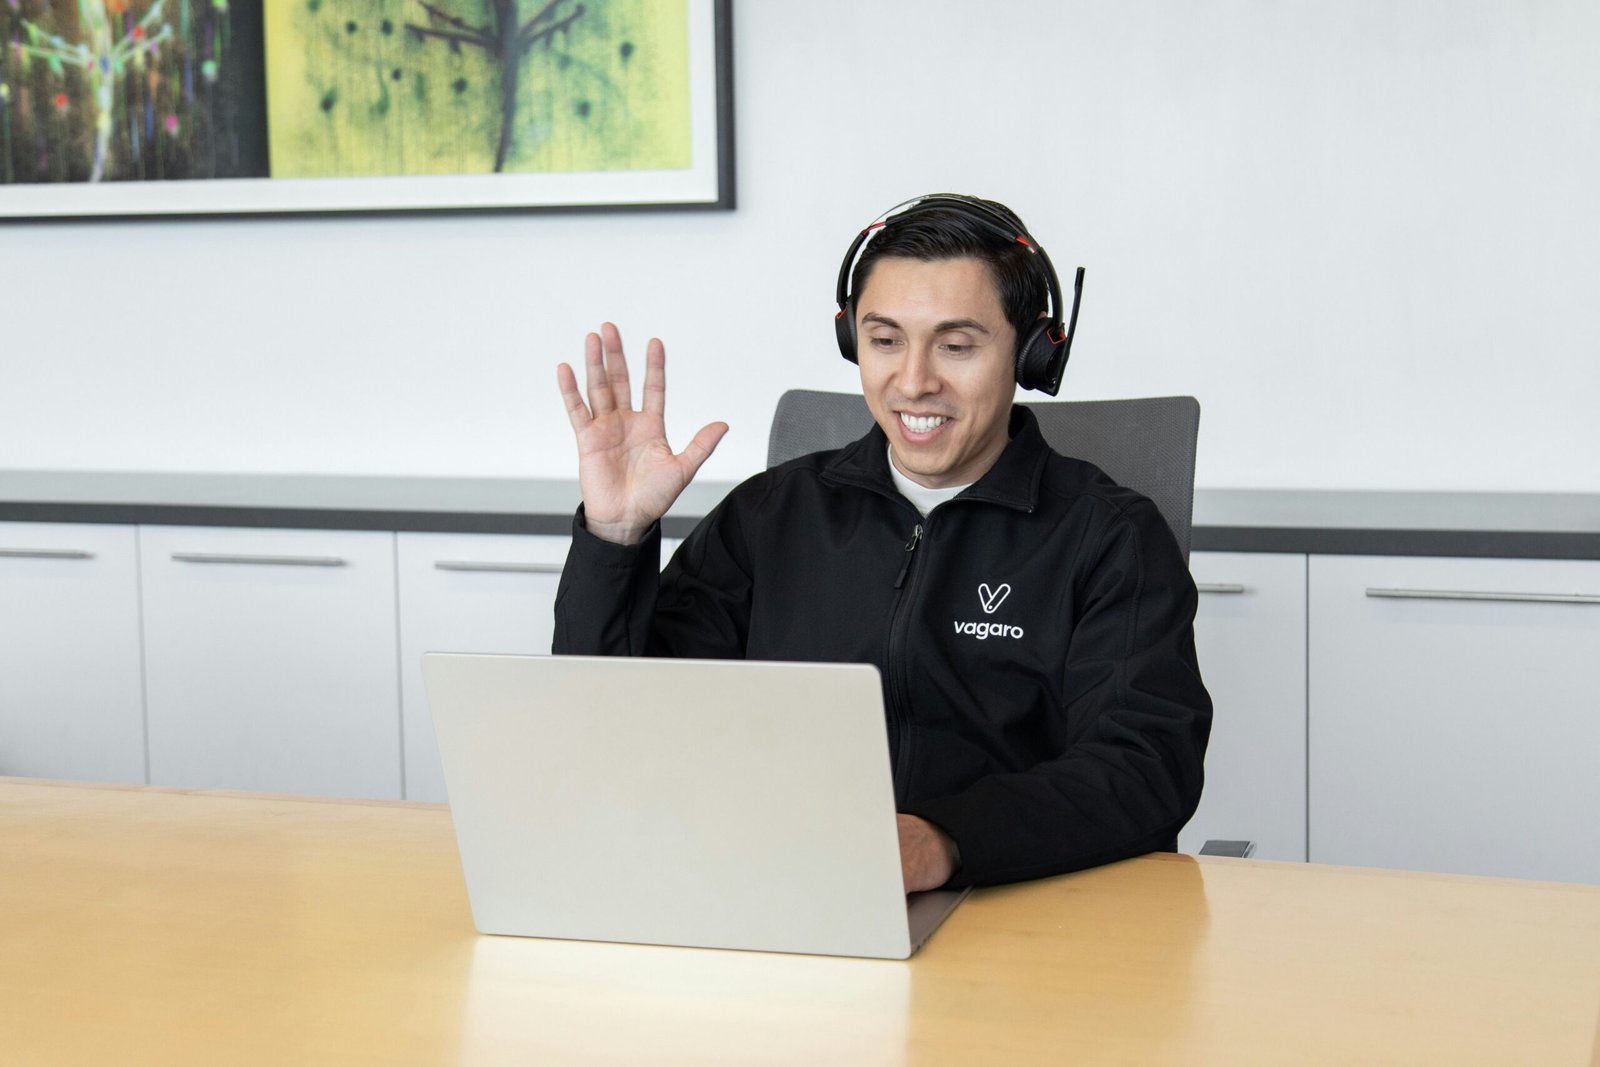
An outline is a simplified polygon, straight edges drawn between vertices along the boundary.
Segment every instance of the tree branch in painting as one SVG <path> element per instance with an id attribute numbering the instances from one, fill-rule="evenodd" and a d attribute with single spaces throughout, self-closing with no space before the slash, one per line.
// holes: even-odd
<path id="1" fill-rule="evenodd" d="M 498 72 L 500 81 L 500 130 L 494 168 L 497 173 L 503 170 L 512 142 L 522 66 L 534 49 L 541 44 L 549 51 L 556 36 L 567 32 L 586 12 L 581 2 L 563 14 L 562 7 L 568 0 L 549 0 L 521 25 L 518 0 L 484 0 L 484 5 L 492 19 L 492 25 L 477 27 L 435 4 L 417 0 L 429 20 L 427 25 L 407 24 L 406 29 L 418 41 L 443 40 L 458 52 L 464 44 L 481 49 Z"/>
<path id="2" fill-rule="evenodd" d="M 45 31 L 26 18 L 20 20 L 28 41 L 13 43 L 18 54 L 44 60 L 55 75 L 63 75 L 65 66 L 74 66 L 87 72 L 96 110 L 94 154 L 89 181 L 99 182 L 105 175 L 116 104 L 117 80 L 130 62 L 143 62 L 172 36 L 172 28 L 161 19 L 164 0 L 156 0 L 147 13 L 118 38 L 113 32 L 113 16 L 127 5 L 116 0 L 78 0 L 79 26 L 86 39 L 74 43 Z"/>

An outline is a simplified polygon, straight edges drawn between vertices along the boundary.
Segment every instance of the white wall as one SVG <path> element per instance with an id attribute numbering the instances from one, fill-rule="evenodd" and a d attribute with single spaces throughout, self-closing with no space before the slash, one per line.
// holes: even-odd
<path id="1" fill-rule="evenodd" d="M 554 387 L 554 363 L 580 355 L 582 334 L 609 315 L 639 353 L 650 332 L 667 339 L 674 440 L 715 417 L 735 426 L 705 476 L 734 479 L 760 467 L 772 404 L 785 386 L 851 389 L 855 378 L 831 342 L 832 280 L 849 237 L 885 206 L 919 192 L 954 188 L 1015 205 L 1063 270 L 1088 265 L 1083 315 L 1063 398 L 1195 393 L 1203 403 L 1201 486 L 1600 491 L 1600 52 L 1600 6 L 1589 0 L 1037 0 L 981 6 L 953 0 L 739 2 L 735 5 L 739 209 L 734 213 L 0 225 L 0 467 L 571 476 L 572 445 Z"/>

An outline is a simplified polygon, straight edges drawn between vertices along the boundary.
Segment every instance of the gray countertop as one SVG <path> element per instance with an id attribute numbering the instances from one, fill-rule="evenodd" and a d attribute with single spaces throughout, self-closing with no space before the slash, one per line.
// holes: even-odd
<path id="1" fill-rule="evenodd" d="M 47 521 L 450 532 L 567 534 L 580 497 L 576 481 L 551 479 L 272 474 L 206 474 L 99 471 L 0 471 L 0 521 Z M 732 483 L 693 483 L 675 504 L 666 524 L 673 533 L 684 534 L 729 491 Z"/>
<path id="2" fill-rule="evenodd" d="M 575 481 L 546 479 L 114 472 L 0 471 L 0 521 L 78 522 L 493 533 L 565 534 L 579 498 Z M 1195 550 L 1600 559 L 1600 494 L 1199 489 L 1196 493 L 1193 546 Z M 681 536 L 731 489 L 732 482 L 696 482 L 679 499 L 663 525 L 668 535 Z"/>
<path id="3" fill-rule="evenodd" d="M 1195 550 L 1377 555 L 1479 556 L 1485 557 L 1600 559 L 1600 494 L 1366 491 L 1255 490 L 1214 489 L 1196 491 L 1193 545 Z"/>
<path id="4" fill-rule="evenodd" d="M 1487 530 L 1600 534 L 1600 494 L 1210 489 L 1197 491 L 1194 518 L 1196 526 L 1231 527 L 1401 528 L 1424 530 Z"/>

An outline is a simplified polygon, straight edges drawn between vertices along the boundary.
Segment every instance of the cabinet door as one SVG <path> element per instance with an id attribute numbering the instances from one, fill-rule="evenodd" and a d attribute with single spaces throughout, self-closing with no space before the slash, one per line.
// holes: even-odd
<path id="1" fill-rule="evenodd" d="M 0 774 L 135 783 L 146 781 L 139 613 L 137 534 L 135 527 L 80 524 L 0 523 Z"/>
<path id="2" fill-rule="evenodd" d="M 1206 759 L 1206 783 L 1200 808 L 1180 836 L 1180 849 L 1193 854 L 1210 838 L 1254 840 L 1258 858 L 1304 861 L 1306 857 L 1306 559 L 1305 555 L 1197 552 L 1191 556 L 1191 571 L 1201 590 L 1195 633 L 1201 671 L 1214 705 L 1213 727 Z"/>
<path id="3" fill-rule="evenodd" d="M 445 801 L 445 787 L 421 673 L 421 654 L 431 651 L 500 654 L 549 654 L 552 645 L 554 600 L 570 539 L 562 536 L 401 533 L 398 540 L 405 795 L 410 800 Z M 678 541 L 663 538 L 662 560 L 668 560 Z"/>
<path id="4" fill-rule="evenodd" d="M 393 533 L 373 532 L 146 527 L 141 532 L 151 781 L 158 784 L 365 797 L 399 798 L 401 767 Z"/>
<path id="5" fill-rule="evenodd" d="M 1311 642 L 1310 685 L 1310 857 L 1319 862 L 1600 883 L 1600 773 L 1600 561 L 1394 558 L 1315 556 L 1310 560 Z"/>
<path id="6" fill-rule="evenodd" d="M 446 800 L 440 763 L 421 675 L 421 657 L 424 652 L 461 652 L 515 654 L 549 654 L 552 642 L 554 598 L 570 538 L 563 536 L 544 536 L 402 533 L 398 537 L 405 784 L 406 799 L 438 801 Z"/>

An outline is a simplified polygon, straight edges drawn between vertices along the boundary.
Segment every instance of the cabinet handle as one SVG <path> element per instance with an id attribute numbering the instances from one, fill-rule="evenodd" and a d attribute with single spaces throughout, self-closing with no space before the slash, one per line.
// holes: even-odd
<path id="1" fill-rule="evenodd" d="M 204 553 L 174 553 L 171 557 L 174 561 L 187 563 L 327 567 L 343 567 L 349 565 L 347 560 L 335 557 L 226 554 Z"/>
<path id="2" fill-rule="evenodd" d="M 88 551 L 80 550 L 28 549 L 16 549 L 0 548 L 0 557 L 6 558 L 80 560 L 94 558 L 94 554 Z"/>
<path id="3" fill-rule="evenodd" d="M 563 565 L 552 563 L 513 563 L 462 561 L 435 561 L 435 568 L 446 571 L 550 574 L 562 574 Z"/>
<path id="4" fill-rule="evenodd" d="M 1518 593 L 1475 591 L 1367 588 L 1364 595 L 1371 598 L 1416 599 L 1436 600 L 1590 604 L 1600 605 L 1600 595 L 1577 594 Z"/>
<path id="5" fill-rule="evenodd" d="M 1237 595 L 1246 593 L 1246 588 L 1243 584 L 1231 583 L 1196 583 L 1196 588 L 1199 593 L 1206 594 L 1220 594 Z"/>

